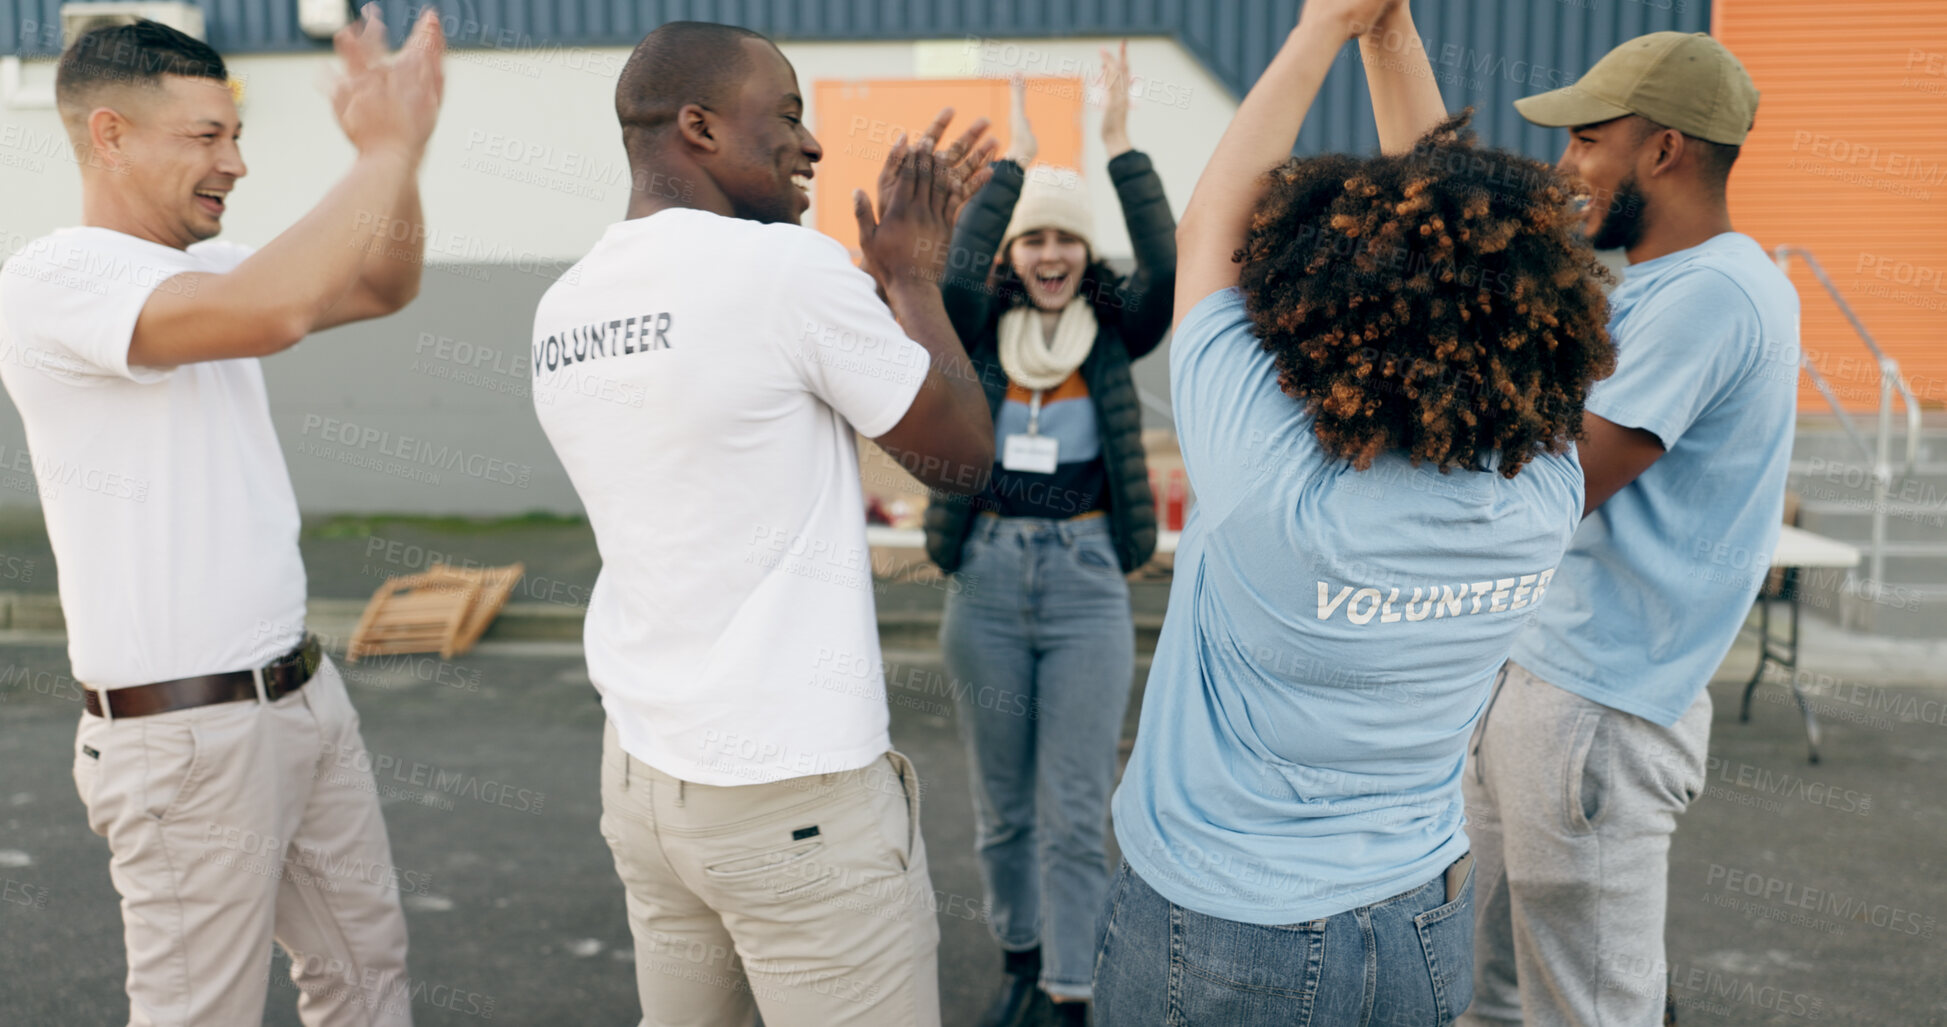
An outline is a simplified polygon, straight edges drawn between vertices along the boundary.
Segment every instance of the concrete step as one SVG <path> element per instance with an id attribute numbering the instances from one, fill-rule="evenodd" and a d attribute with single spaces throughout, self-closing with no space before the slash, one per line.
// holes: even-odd
<path id="1" fill-rule="evenodd" d="M 1873 512 L 1870 502 L 1830 501 L 1806 501 L 1799 508 L 1799 526 L 1809 531 L 1861 545 L 1871 540 Z M 1891 541 L 1922 543 L 1935 542 L 1947 547 L 1947 510 L 1936 510 L 1917 504 L 1889 502 L 1886 507 L 1886 536 Z"/>
<path id="2" fill-rule="evenodd" d="M 1879 636 L 1918 639 L 1935 639 L 1947 637 L 1947 585 L 1888 583 L 1875 598 L 1860 594 L 1859 585 L 1842 586 L 1836 576 L 1801 581 L 1801 601 L 1805 612 L 1835 622 L 1844 628 Z"/>
<path id="3" fill-rule="evenodd" d="M 1900 542 L 1887 544 L 1884 566 L 1885 582 L 1890 585 L 1919 586 L 1947 582 L 1947 547 L 1929 543 Z M 1861 563 L 1849 572 L 1838 569 L 1819 569 L 1818 580 L 1822 582 L 1832 578 L 1834 582 L 1842 582 L 1849 578 L 1857 583 L 1870 575 L 1870 557 L 1863 542 L 1858 544 L 1862 550 Z M 1811 571 L 1801 571 L 1801 580 L 1812 581 Z"/>
<path id="4" fill-rule="evenodd" d="M 1911 474 L 1896 474 L 1884 501 L 1886 536 L 1884 586 L 1874 597 L 1861 594 L 1863 581 L 1870 572 L 1866 561 L 1850 572 L 1826 570 L 1800 572 L 1800 593 L 1805 609 L 1851 628 L 1886 636 L 1918 638 L 1947 637 L 1947 576 L 1947 428 L 1934 416 L 1921 434 L 1917 463 Z M 1876 496 L 1869 462 L 1833 420 L 1799 423 L 1787 487 L 1801 497 L 1800 523 L 1805 529 L 1855 544 L 1868 561 Z M 1904 458 L 1903 440 L 1896 434 L 1894 461 Z M 1862 429 L 1871 427 L 1870 415 L 1860 422 Z"/>
<path id="5" fill-rule="evenodd" d="M 1794 436 L 1794 459 L 1818 458 L 1833 461 L 1854 462 L 1863 458 L 1860 447 L 1840 428 L 1834 419 L 1816 423 L 1801 421 Z M 1922 429 L 1917 448 L 1918 459 L 1924 462 L 1947 461 L 1947 427 L 1929 426 Z M 1905 448 L 1904 419 L 1896 413 L 1891 440 L 1892 455 L 1896 461 L 1904 458 Z M 1876 415 L 1870 413 L 1854 418 L 1869 451 L 1875 444 Z"/>
<path id="6" fill-rule="evenodd" d="M 1805 500 L 1870 502 L 1875 493 L 1870 466 L 1853 463 L 1823 463 L 1817 460 L 1802 461 L 1794 460 L 1787 477 L 1787 488 Z M 1919 464 L 1911 475 L 1895 474 L 1888 486 L 1887 500 L 1947 511 L 1947 464 Z"/>

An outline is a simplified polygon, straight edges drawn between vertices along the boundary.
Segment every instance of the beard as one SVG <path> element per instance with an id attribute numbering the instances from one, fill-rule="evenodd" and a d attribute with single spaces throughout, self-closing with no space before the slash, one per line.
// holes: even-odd
<path id="1" fill-rule="evenodd" d="M 1640 243 L 1646 230 L 1648 217 L 1647 201 L 1633 172 L 1616 187 L 1607 212 L 1599 223 L 1590 239 L 1590 244 L 1595 250 L 1630 249 Z"/>

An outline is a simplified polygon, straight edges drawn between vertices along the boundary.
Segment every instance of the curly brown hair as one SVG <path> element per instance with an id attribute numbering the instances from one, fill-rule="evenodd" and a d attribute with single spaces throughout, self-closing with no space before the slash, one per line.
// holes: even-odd
<path id="1" fill-rule="evenodd" d="M 1612 276 L 1578 238 L 1573 186 L 1550 167 L 1510 152 L 1479 148 L 1467 128 L 1471 108 L 1434 127 L 1409 153 L 1368 158 L 1334 155 L 1294 159 L 1270 172 L 1242 249 L 1235 256 L 1253 330 L 1275 359 L 1281 390 L 1306 404 L 1324 450 L 1364 471 L 1381 452 L 1396 449 L 1441 469 L 1487 470 L 1493 461 L 1508 479 L 1539 453 L 1560 453 L 1581 436 L 1583 405 L 1590 384 L 1613 373 L 1614 351 L 1606 331 L 1607 304 L 1601 285 Z"/>

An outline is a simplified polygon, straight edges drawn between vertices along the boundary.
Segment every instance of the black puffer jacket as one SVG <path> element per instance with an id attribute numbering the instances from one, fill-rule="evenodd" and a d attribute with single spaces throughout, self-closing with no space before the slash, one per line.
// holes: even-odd
<path id="1" fill-rule="evenodd" d="M 1175 224 L 1160 181 L 1145 153 L 1131 150 L 1109 161 L 1108 169 L 1123 211 L 1136 261 L 1135 271 L 1126 279 L 1114 277 L 1082 285 L 1094 298 L 1099 334 L 1080 371 L 1095 405 L 1107 481 L 1105 503 L 1120 564 L 1125 573 L 1146 563 L 1156 547 L 1156 514 L 1141 438 L 1141 411 L 1131 372 L 1131 362 L 1151 352 L 1167 333 L 1171 323 L 1175 270 Z M 1010 159 L 995 162 L 992 180 L 968 203 L 955 228 L 943 292 L 946 309 L 986 390 L 991 412 L 997 417 L 1009 383 L 998 356 L 998 323 L 1005 309 L 988 286 L 988 277 L 1023 185 L 1023 169 Z M 974 515 L 976 497 L 935 494 L 923 520 L 928 554 L 943 571 L 957 570 Z M 1094 266 L 1096 276 L 1107 275 L 1106 267 Z"/>

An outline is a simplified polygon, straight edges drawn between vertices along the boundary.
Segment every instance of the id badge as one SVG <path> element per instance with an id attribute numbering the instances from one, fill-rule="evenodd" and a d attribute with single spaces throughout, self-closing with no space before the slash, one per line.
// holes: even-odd
<path id="1" fill-rule="evenodd" d="M 1006 437 L 1003 444 L 1002 467 L 1010 471 L 1049 474 L 1056 472 L 1058 461 L 1058 441 L 1055 437 L 1026 434 L 1014 434 Z"/>

